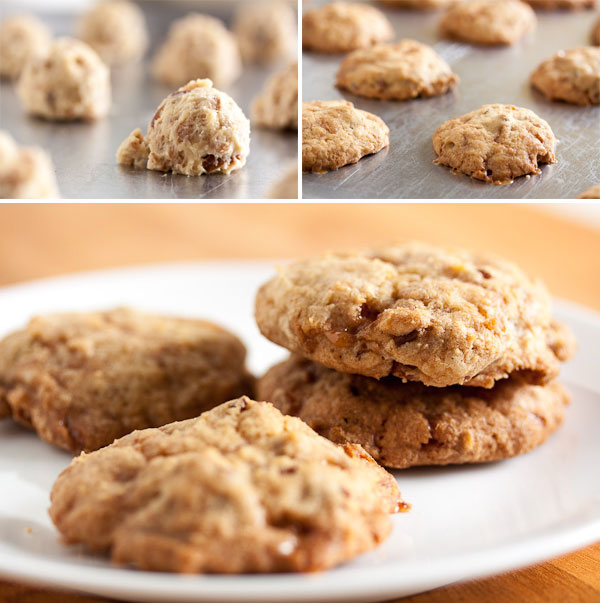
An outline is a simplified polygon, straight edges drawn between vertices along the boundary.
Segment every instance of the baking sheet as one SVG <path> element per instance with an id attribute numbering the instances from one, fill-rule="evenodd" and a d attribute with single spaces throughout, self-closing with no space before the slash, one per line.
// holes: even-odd
<path id="1" fill-rule="evenodd" d="M 122 140 L 137 126 L 145 131 L 158 105 L 173 90 L 153 81 L 150 75 L 148 58 L 142 63 L 112 69 L 113 103 L 109 116 L 94 122 L 59 123 L 46 121 L 26 115 L 11 82 L 0 81 L 0 129 L 8 130 L 20 145 L 39 145 L 50 152 L 55 166 L 60 193 L 66 198 L 198 198 L 209 199 L 232 198 L 264 198 L 272 186 L 285 174 L 289 161 L 297 159 L 297 133 L 252 128 L 250 153 L 245 167 L 227 176 L 221 174 L 193 177 L 143 170 L 116 164 L 115 153 Z M 203 10 L 229 21 L 237 2 L 173 2 L 157 1 L 141 3 L 145 11 L 152 42 L 149 58 L 163 40 L 170 22 L 192 10 Z M 252 100 L 260 91 L 269 75 L 285 64 L 267 67 L 245 67 L 242 77 L 225 91 L 232 96 L 248 117 Z M 72 14 L 38 11 L 37 15 L 48 24 L 56 35 L 73 35 L 76 16 Z M 0 18 L 23 10 L 18 1 L 1 0 Z"/>
<path id="2" fill-rule="evenodd" d="M 590 28 L 599 15 L 596 11 L 568 12 L 537 12 L 538 30 L 512 47 L 485 48 L 440 39 L 436 32 L 441 12 L 420 12 L 383 8 L 395 29 L 396 39 L 412 38 L 431 45 L 462 79 L 455 91 L 442 96 L 401 102 L 389 102 L 365 99 L 334 88 L 335 76 L 343 55 L 326 55 L 304 51 L 303 56 L 303 100 L 350 100 L 356 107 L 380 115 L 390 128 L 390 146 L 379 153 L 363 158 L 357 163 L 326 174 L 303 174 L 303 198 L 573 198 L 593 184 L 600 184 L 600 107 L 583 107 L 547 101 L 529 85 L 529 75 L 540 62 L 560 49 L 589 44 Z M 497 186 L 452 173 L 449 168 L 434 165 L 435 154 L 431 140 L 434 130 L 445 121 L 489 103 L 503 103 L 530 108 L 549 123 L 559 141 L 556 164 L 542 166 L 542 175 L 518 178 L 509 186 Z M 326 4 L 322 0 L 312 5 Z"/>

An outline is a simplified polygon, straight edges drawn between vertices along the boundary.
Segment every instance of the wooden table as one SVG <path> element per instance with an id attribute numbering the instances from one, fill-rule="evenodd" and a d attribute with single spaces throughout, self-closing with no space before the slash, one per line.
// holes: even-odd
<path id="1" fill-rule="evenodd" d="M 543 212 L 532 206 L 483 204 L 313 205 L 159 205 L 0 205 L 0 285 L 62 273 L 122 265 L 192 259 L 298 257 L 326 250 L 353 247 L 411 238 L 498 252 L 518 262 L 525 270 L 544 279 L 554 294 L 600 310 L 600 232 Z M 415 603 L 460 602 L 600 602 L 600 543 L 575 553 L 526 569 L 491 578 L 450 586 L 402 600 Z M 82 603 L 100 600 L 94 597 L 56 593 L 0 581 L 0 602 L 21 602 Z"/>

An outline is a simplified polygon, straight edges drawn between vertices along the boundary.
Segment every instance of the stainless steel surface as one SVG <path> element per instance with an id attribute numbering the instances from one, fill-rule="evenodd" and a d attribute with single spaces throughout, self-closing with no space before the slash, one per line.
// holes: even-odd
<path id="1" fill-rule="evenodd" d="M 536 32 L 511 48 L 485 48 L 440 40 L 437 34 L 438 13 L 384 9 L 395 29 L 396 39 L 411 38 L 432 45 L 462 79 L 456 91 L 438 97 L 401 102 L 387 102 L 365 99 L 334 88 L 335 75 L 343 56 L 303 52 L 303 100 L 329 100 L 346 98 L 358 107 L 381 116 L 390 128 L 390 146 L 377 154 L 363 158 L 357 163 L 323 175 L 303 174 L 303 198 L 573 198 L 593 184 L 600 184 L 600 107 L 583 107 L 547 101 L 529 85 L 529 75 L 540 62 L 560 49 L 589 44 L 590 29 L 598 15 L 595 11 L 571 12 L 537 12 L 538 27 Z M 542 166 L 542 175 L 518 178 L 509 186 L 495 186 L 460 175 L 453 175 L 449 169 L 432 163 L 435 158 L 431 137 L 439 124 L 488 103 L 505 103 L 529 108 L 548 121 L 559 141 L 556 164 Z"/>
<path id="2" fill-rule="evenodd" d="M 112 70 L 113 105 L 109 116 L 92 123 L 79 122 L 63 123 L 45 121 L 26 115 L 11 83 L 4 81 L 0 82 L 0 128 L 9 131 L 20 145 L 38 145 L 50 151 L 55 167 L 61 195 L 66 198 L 198 198 L 209 199 L 232 198 L 264 198 L 273 184 L 283 176 L 290 160 L 297 158 L 297 134 L 252 128 L 250 153 L 245 167 L 230 174 L 193 177 L 137 169 L 116 165 L 115 155 L 119 144 L 137 126 L 144 132 L 159 103 L 172 90 L 152 81 L 147 60 L 143 63 Z M 185 3 L 152 2 L 144 4 L 153 45 L 148 57 L 163 39 L 170 22 L 191 9 L 200 10 L 203 2 Z M 266 79 L 277 68 L 246 67 L 241 78 L 225 91 L 232 96 L 248 116 L 252 100 L 261 89 Z M 74 15 L 54 14 L 39 14 L 56 35 L 73 35 Z M 225 19 L 235 8 L 235 2 L 223 2 L 218 7 L 214 1 L 205 5 Z M 2 1 L 2 16 L 18 11 L 19 3 Z"/>

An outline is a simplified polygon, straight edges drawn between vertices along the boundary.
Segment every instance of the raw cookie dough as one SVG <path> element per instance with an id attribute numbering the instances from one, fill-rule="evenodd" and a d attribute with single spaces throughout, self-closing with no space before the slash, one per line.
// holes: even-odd
<path id="1" fill-rule="evenodd" d="M 596 0 L 524 0 L 537 9 L 555 10 L 558 9 L 574 10 L 585 9 L 594 7 Z"/>
<path id="2" fill-rule="evenodd" d="M 277 129 L 298 129 L 298 63 L 294 62 L 281 71 L 274 74 L 268 79 L 263 90 L 253 102 L 251 110 L 252 122 L 259 126 Z"/>
<path id="3" fill-rule="evenodd" d="M 246 352 L 242 343 L 231 333 L 211 323 L 199 320 L 156 316 L 125 309 L 96 313 L 66 313 L 33 318 L 24 329 L 15 332 L 0 340 L 0 405 L 9 406 L 14 419 L 36 430 L 43 440 L 76 453 L 98 449 L 133 430 L 164 425 L 173 421 L 194 417 L 220 403 L 252 391 L 252 380 L 244 365 Z"/>
<path id="4" fill-rule="evenodd" d="M 536 28 L 536 16 L 531 7 L 519 0 L 474 0 L 470 2 L 462 2 L 451 6 L 441 19 L 440 26 L 440 32 L 444 36 L 472 43 L 493 45 L 502 44 L 511 45 Z"/>
<path id="5" fill-rule="evenodd" d="M 353 51 L 343 60 L 337 73 L 336 85 L 360 96 L 385 100 L 403 100 L 421 97 L 429 97 L 445 93 L 456 85 L 459 78 L 452 71 L 446 62 L 429 46 L 413 40 L 406 39 L 392 44 L 380 45 L 370 48 Z"/>
<path id="6" fill-rule="evenodd" d="M 448 121 L 439 126 L 433 134 L 433 145 L 438 157 L 434 163 L 451 167 L 455 171 L 497 185 L 507 185 L 519 176 L 541 173 L 538 163 L 556 163 L 555 150 L 557 141 L 548 123 L 536 115 L 533 111 L 508 105 L 485 105 L 474 111 Z"/>
<path id="7" fill-rule="evenodd" d="M 318 435 L 298 418 L 284 416 L 271 405 L 244 397 L 223 404 L 194 419 L 129 434 L 100 451 L 76 458 L 57 478 L 51 493 L 50 516 L 68 544 L 82 543 L 96 551 L 108 551 L 116 564 L 132 564 L 139 569 L 188 573 L 236 573 L 326 570 L 378 545 L 393 530 L 389 514 L 405 509 L 395 479 L 375 462 L 359 445 L 338 446 Z"/>
<path id="8" fill-rule="evenodd" d="M 393 31 L 390 23 L 383 13 L 374 7 L 363 3 L 333 2 L 320 8 L 309 10 L 304 13 L 302 40 L 304 48 L 318 52 L 339 53 L 361 48 L 388 41 L 393 38 Z"/>
<path id="9" fill-rule="evenodd" d="M 255 317 L 261 333 L 275 343 L 335 370 L 378 378 L 393 376 L 431 386 L 467 385 L 491 388 L 496 381 L 517 373 L 524 382 L 544 384 L 558 375 L 560 362 L 573 354 L 574 343 L 569 330 L 552 320 L 549 293 L 541 282 L 531 279 L 513 264 L 498 257 L 418 243 L 407 243 L 378 249 L 325 255 L 279 268 L 279 274 L 258 289 L 255 305 Z"/>
<path id="10" fill-rule="evenodd" d="M 382 119 L 371 113 L 356 109 L 353 104 L 347 101 L 310 101 L 302 104 L 302 161 L 303 171 L 321 173 L 339 168 L 345 165 L 358 162 L 365 155 L 376 153 L 389 145 L 389 129 Z"/>
<path id="11" fill-rule="evenodd" d="M 210 79 L 192 81 L 167 97 L 160 105 L 150 123 L 145 140 L 138 128 L 131 133 L 117 150 L 117 163 L 161 171 L 171 171 L 189 176 L 208 174 L 216 172 L 227 174 L 244 166 L 249 152 L 250 123 L 234 100 L 225 93 L 214 88 Z"/>
<path id="12" fill-rule="evenodd" d="M 70 38 L 60 38 L 54 41 L 46 54 L 29 62 L 26 66 L 18 85 L 17 92 L 27 111 L 31 114 L 52 120 L 63 120 L 96 119 L 104 116 L 108 113 L 111 103 L 110 71 L 94 51 L 86 43 Z"/>
<path id="13" fill-rule="evenodd" d="M 358 375 L 340 373 L 299 357 L 293 357 L 270 369 L 258 383 L 257 398 L 273 403 L 282 413 L 297 416 L 321 435 L 335 442 L 359 444 L 382 465 L 399 469 L 421 465 L 441 465 L 497 461 L 528 452 L 543 443 L 562 423 L 569 396 L 556 380 L 542 386 L 525 384 L 513 379 L 500 382 L 492 390 L 468 387 L 431 388 L 418 383 L 404 383 L 393 377 L 378 380 Z"/>
<path id="14" fill-rule="evenodd" d="M 143 12 L 136 4 L 123 0 L 111 0 L 98 3 L 83 16 L 78 25 L 78 36 L 93 48 L 107 65 L 119 65 L 138 60 L 142 57 L 148 46 L 148 36 Z"/>
<path id="15" fill-rule="evenodd" d="M 298 199 L 298 165 L 297 160 L 290 163 L 283 178 L 269 191 L 268 198 L 271 199 Z"/>
<path id="16" fill-rule="evenodd" d="M 589 188 L 583 193 L 576 198 L 583 199 L 600 199 L 600 185 L 594 185 Z"/>
<path id="17" fill-rule="evenodd" d="M 52 162 L 48 154 L 40 148 L 34 147 L 17 147 L 13 139 L 7 133 L 0 130 L 0 198 L 6 199 L 57 198 L 59 194 Z"/>
<path id="18" fill-rule="evenodd" d="M 51 42 L 51 32 L 42 22 L 32 15 L 17 15 L 3 20 L 0 24 L 0 77 L 15 79 L 20 76 L 26 63 L 31 59 L 39 55 L 44 54 Z"/>
<path id="19" fill-rule="evenodd" d="M 540 64 L 531 76 L 531 84 L 550 100 L 556 100 L 581 105 L 600 104 L 600 48 L 590 47 L 580 47 L 568 50 L 562 50 Z"/>
<path id="20" fill-rule="evenodd" d="M 385 6 L 393 8 L 400 8 L 422 10 L 431 10 L 446 7 L 457 0 L 378 0 L 379 3 Z"/>
<path id="21" fill-rule="evenodd" d="M 241 61 L 235 37 L 228 31 L 220 20 L 209 16 L 193 13 L 174 22 L 171 26 L 166 40 L 157 52 L 152 65 L 152 71 L 156 79 L 171 87 L 178 87 L 193 79 L 207 78 L 213 81 L 218 88 L 226 88 L 241 75 Z"/>

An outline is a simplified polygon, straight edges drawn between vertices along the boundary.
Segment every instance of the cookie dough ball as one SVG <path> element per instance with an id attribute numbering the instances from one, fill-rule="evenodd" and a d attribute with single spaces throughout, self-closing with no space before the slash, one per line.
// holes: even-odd
<path id="1" fill-rule="evenodd" d="M 304 172 L 324 173 L 358 161 L 365 155 L 376 153 L 389 145 L 389 129 L 382 119 L 371 113 L 357 109 L 349 101 L 311 101 L 302 104 L 302 164 Z"/>
<path id="2" fill-rule="evenodd" d="M 245 63 L 269 64 L 287 58 L 296 54 L 297 44 L 297 29 L 296 14 L 289 4 L 281 1 L 263 2 L 242 3 L 237 12 L 233 28 L 242 58 Z"/>
<path id="3" fill-rule="evenodd" d="M 598 19 L 593 28 L 591 34 L 591 40 L 593 45 L 600 46 L 600 19 Z"/>
<path id="4" fill-rule="evenodd" d="M 51 159 L 46 152 L 39 148 L 19 148 L 14 141 L 6 132 L 0 131 L 0 198 L 6 199 L 55 198 L 59 196 L 55 175 Z"/>
<path id="5" fill-rule="evenodd" d="M 559 9 L 566 10 L 580 10 L 594 7 L 596 0 L 524 0 L 536 9 L 555 10 Z"/>
<path id="6" fill-rule="evenodd" d="M 276 73 L 269 78 L 263 90 L 253 103 L 251 110 L 251 116 L 253 123 L 260 126 L 277 129 L 298 129 L 298 63 L 294 62 L 280 72 Z"/>
<path id="7" fill-rule="evenodd" d="M 303 27 L 302 40 L 304 48 L 318 52 L 339 53 L 370 46 L 391 40 L 393 36 L 393 31 L 390 23 L 383 13 L 374 7 L 366 4 L 359 3 L 333 2 L 319 8 L 306 11 L 303 17 Z"/>
<path id="8" fill-rule="evenodd" d="M 496 45 L 500 44 L 511 45 L 536 28 L 536 19 L 534 11 L 526 4 L 518 0 L 475 0 L 471 2 L 462 2 L 449 8 L 440 22 L 440 31 L 442 35 L 467 42 L 478 44 Z"/>
<path id="9" fill-rule="evenodd" d="M 396 8 L 402 8 L 420 10 L 431 10 L 446 7 L 457 0 L 378 0 L 379 3 L 387 7 Z"/>
<path id="10" fill-rule="evenodd" d="M 286 172 L 282 179 L 269 191 L 268 198 L 271 199 L 298 199 L 298 167 L 297 160 L 295 160 L 290 163 Z"/>
<path id="11" fill-rule="evenodd" d="M 581 47 L 563 51 L 561 51 L 540 64 L 531 76 L 531 84 L 550 100 L 556 100 L 581 105 L 591 105 L 600 103 L 600 48 L 588 47 Z"/>
<path id="12" fill-rule="evenodd" d="M 111 102 L 110 71 L 94 51 L 86 43 L 70 38 L 60 38 L 55 41 L 45 55 L 31 61 L 26 66 L 19 82 L 17 92 L 27 111 L 31 114 L 52 120 L 62 120 L 95 119 L 105 116 L 110 108 Z"/>
<path id="13" fill-rule="evenodd" d="M 429 97 L 445 93 L 456 85 L 459 78 L 452 71 L 449 66 L 431 47 L 413 40 L 406 39 L 394 44 L 379 45 L 371 48 L 356 50 L 345 57 L 337 73 L 336 85 L 360 96 L 385 100 L 403 100 L 421 97 Z"/>
<path id="14" fill-rule="evenodd" d="M 51 32 L 42 22 L 32 15 L 18 15 L 6 19 L 0 23 L 0 77 L 11 79 L 17 79 L 21 74 L 26 63 L 37 56 L 44 54 L 51 41 Z"/>
<path id="15" fill-rule="evenodd" d="M 555 150 L 557 141 L 548 123 L 536 115 L 533 111 L 508 105 L 483 105 L 477 110 L 450 120 L 438 127 L 433 136 L 433 144 L 438 157 L 434 163 L 451 167 L 455 171 L 495 185 L 507 185 L 519 176 L 541 173 L 538 163 L 556 163 Z"/>
<path id="16" fill-rule="evenodd" d="M 193 13 L 174 22 L 171 26 L 166 40 L 158 51 L 153 61 L 152 70 L 155 78 L 169 87 L 177 87 L 197 78 L 207 78 L 213 81 L 217 87 L 227 87 L 241 75 L 241 61 L 237 44 L 233 35 L 228 31 L 220 20 L 209 16 Z"/>
<path id="17" fill-rule="evenodd" d="M 594 185 L 589 188 L 583 193 L 576 198 L 580 199 L 600 199 L 600 185 Z"/>
<path id="18" fill-rule="evenodd" d="M 107 65 L 119 65 L 138 60 L 142 57 L 148 46 L 148 36 L 143 12 L 136 4 L 123 0 L 110 0 L 98 4 L 84 15 L 78 25 L 79 37 L 93 48 Z"/>

